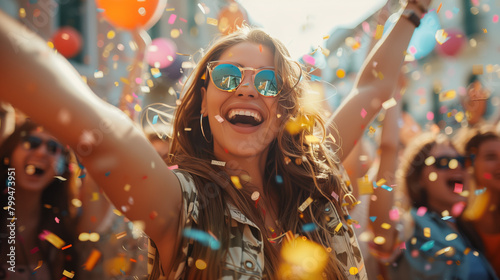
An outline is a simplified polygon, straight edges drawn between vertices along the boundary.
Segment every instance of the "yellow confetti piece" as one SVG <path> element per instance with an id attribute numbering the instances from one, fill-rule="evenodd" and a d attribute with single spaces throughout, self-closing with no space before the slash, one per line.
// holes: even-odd
<path id="1" fill-rule="evenodd" d="M 316 136 L 312 135 L 306 135 L 305 137 L 305 141 L 309 144 L 313 144 L 320 143 L 320 141 Z"/>
<path id="2" fill-rule="evenodd" d="M 100 234 L 96 232 L 92 232 L 94 233 L 90 233 L 89 236 L 89 241 L 94 242 L 98 242 L 100 239 Z"/>
<path id="3" fill-rule="evenodd" d="M 433 156 L 429 156 L 429 157 L 424 160 L 426 161 L 424 161 L 426 166 L 430 166 L 434 164 L 435 162 L 435 158 Z"/>
<path id="4" fill-rule="evenodd" d="M 447 41 L 451 37 L 448 37 L 448 33 L 443 29 L 441 29 L 436 32 L 435 37 L 436 41 L 441 45 Z"/>
<path id="5" fill-rule="evenodd" d="M 108 39 L 112 39 L 116 37 L 115 36 L 116 34 L 114 30 L 110 30 L 109 32 L 108 30 L 107 37 Z"/>
<path id="6" fill-rule="evenodd" d="M 371 194 L 373 193 L 373 187 L 371 183 L 368 178 L 368 175 L 363 176 L 365 177 L 359 178 L 357 179 L 358 187 L 360 195 Z"/>
<path id="7" fill-rule="evenodd" d="M 440 102 L 450 100 L 455 98 L 456 96 L 456 91 L 454 90 L 450 90 L 442 92 L 439 95 L 439 100 Z"/>
<path id="8" fill-rule="evenodd" d="M 380 245 L 384 244 L 386 241 L 384 237 L 382 236 L 378 236 L 374 238 L 373 241 L 375 244 Z"/>
<path id="9" fill-rule="evenodd" d="M 387 223 L 383 223 L 381 226 L 381 228 L 386 229 L 387 230 L 391 228 L 391 225 Z"/>
<path id="10" fill-rule="evenodd" d="M 376 182 L 376 184 L 379 188 L 380 187 L 386 183 L 387 181 L 383 178 L 382 178 Z"/>
<path id="11" fill-rule="evenodd" d="M 342 79 L 343 77 L 344 79 L 346 72 L 345 74 L 345 70 L 341 69 L 338 69 L 336 72 L 337 77 Z"/>
<path id="12" fill-rule="evenodd" d="M 472 248 L 467 247 L 464 251 L 464 255 L 468 255 L 470 253 L 471 249 Z"/>
<path id="13" fill-rule="evenodd" d="M 330 38 L 330 37 L 331 36 L 327 35 L 323 37 L 323 40 L 326 40 Z"/>
<path id="14" fill-rule="evenodd" d="M 99 193 L 97 192 L 93 192 L 92 195 L 91 201 L 95 201 L 99 200 Z"/>
<path id="15" fill-rule="evenodd" d="M 384 78 L 384 76 L 382 72 L 378 71 L 377 73 L 377 77 L 381 80 L 385 79 Z"/>
<path id="16" fill-rule="evenodd" d="M 137 103 L 134 107 L 134 110 L 138 112 L 141 112 L 142 110 L 141 106 L 138 104 Z"/>
<path id="17" fill-rule="evenodd" d="M 122 232 L 121 232 L 115 235 L 116 239 L 120 239 L 126 236 L 128 234 L 126 233 L 128 232 L 124 231 Z"/>
<path id="18" fill-rule="evenodd" d="M 339 223 L 336 227 L 334 231 L 337 232 L 338 232 L 343 225 L 342 222 L 339 222 Z"/>
<path id="19" fill-rule="evenodd" d="M 152 67 L 154 68 L 150 68 L 152 69 L 150 70 L 152 75 L 154 76 L 159 74 L 160 73 L 160 69 L 156 68 Z"/>
<path id="20" fill-rule="evenodd" d="M 487 29 L 485 27 L 483 30 L 484 33 L 487 33 Z"/>
<path id="21" fill-rule="evenodd" d="M 34 267 L 36 268 L 32 271 L 35 271 L 42 266 L 43 262 L 44 261 L 40 260 L 39 259 L 37 267 Z"/>
<path id="22" fill-rule="evenodd" d="M 328 260 L 328 254 L 324 247 L 316 243 L 305 238 L 292 239 L 292 242 L 285 242 L 281 251 L 281 260 L 278 270 L 278 275 L 283 276 L 283 279 L 321 279 L 324 268 L 327 264 Z"/>
<path id="23" fill-rule="evenodd" d="M 73 278 L 75 274 L 73 273 L 75 272 L 70 272 L 66 270 L 64 270 L 62 274 L 67 277 L 69 278 Z"/>
<path id="24" fill-rule="evenodd" d="M 424 235 L 425 237 L 430 238 L 431 236 L 431 229 L 427 227 L 426 227 L 422 230 L 424 231 Z"/>
<path id="25" fill-rule="evenodd" d="M 234 185 L 237 189 L 242 189 L 242 185 L 241 184 L 238 176 L 231 176 L 231 180 Z"/>
<path id="26" fill-rule="evenodd" d="M 19 17 L 21 18 L 25 18 L 26 16 L 26 10 L 24 8 L 20 8 L 19 11 Z"/>
<path id="27" fill-rule="evenodd" d="M 207 265 L 208 264 L 204 261 L 200 259 L 198 259 L 197 261 L 196 259 L 195 265 L 197 269 L 202 270 L 206 269 Z"/>
<path id="28" fill-rule="evenodd" d="M 54 234 L 48 231 L 44 231 L 44 233 L 48 233 L 48 234 L 44 236 L 44 239 L 50 243 L 55 247 L 58 249 L 61 249 L 65 244 L 65 243 L 61 238 Z"/>
<path id="29" fill-rule="evenodd" d="M 218 26 L 218 21 L 217 19 L 208 17 L 207 20 L 207 24 L 215 26 Z"/>
<path id="30" fill-rule="evenodd" d="M 47 44 L 51 49 L 55 49 L 53 48 L 55 47 L 53 42 L 49 41 L 48 40 Z"/>
<path id="31" fill-rule="evenodd" d="M 180 35 L 180 33 L 179 29 L 172 29 L 170 33 L 170 36 L 175 39 L 176 37 L 177 39 Z"/>
<path id="32" fill-rule="evenodd" d="M 124 187 L 124 190 L 128 192 L 130 190 L 131 186 L 130 184 L 126 184 Z"/>
<path id="33" fill-rule="evenodd" d="M 120 77 L 120 81 L 125 84 L 130 85 L 130 81 L 126 78 L 122 77 Z"/>
<path id="34" fill-rule="evenodd" d="M 433 182 L 437 180 L 438 176 L 436 172 L 431 172 L 429 175 L 429 180 Z"/>
<path id="35" fill-rule="evenodd" d="M 330 50 L 323 48 L 321 50 L 324 56 L 327 57 L 329 56 L 330 52 Z"/>
<path id="36" fill-rule="evenodd" d="M 170 12 L 171 11 L 175 11 L 175 8 L 166 8 L 165 11 Z"/>
<path id="37" fill-rule="evenodd" d="M 393 98 L 392 98 L 388 100 L 384 102 L 383 101 L 382 107 L 387 110 L 388 109 L 396 105 L 397 103 L 397 101 Z"/>
<path id="38" fill-rule="evenodd" d="M 443 254 L 447 255 L 447 256 L 451 254 L 452 256 L 455 252 L 455 249 L 452 247 L 448 246 L 448 247 L 443 248 L 439 250 L 435 253 L 435 256 L 438 256 Z"/>
<path id="39" fill-rule="evenodd" d="M 352 275 L 355 275 L 359 273 L 359 271 L 357 267 L 352 267 L 349 269 L 349 273 Z"/>
<path id="40" fill-rule="evenodd" d="M 313 199 L 310 197 L 308 197 L 301 205 L 298 209 L 301 213 L 302 212 L 313 202 Z"/>
<path id="41" fill-rule="evenodd" d="M 377 25 L 375 33 L 374 39 L 378 40 L 383 37 L 382 36 L 384 31 L 384 26 L 382 25 Z"/>
<path id="42" fill-rule="evenodd" d="M 446 241 L 450 241 L 454 240 L 459 236 L 455 233 L 452 233 L 448 234 L 445 238 Z"/>
<path id="43" fill-rule="evenodd" d="M 122 216 L 122 214 L 119 210 L 115 209 L 112 210 L 114 214 L 118 216 Z"/>

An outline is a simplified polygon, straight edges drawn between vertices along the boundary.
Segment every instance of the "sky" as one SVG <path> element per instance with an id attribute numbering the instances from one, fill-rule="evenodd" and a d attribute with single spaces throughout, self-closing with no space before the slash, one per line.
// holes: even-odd
<path id="1" fill-rule="evenodd" d="M 238 2 L 244 6 L 249 14 L 250 20 L 262 26 L 272 35 L 278 38 L 285 43 L 291 53 L 292 57 L 297 58 L 309 52 L 312 47 L 323 46 L 325 36 L 329 35 L 335 28 L 340 26 L 349 27 L 354 27 L 383 6 L 388 0 L 239 0 Z"/>

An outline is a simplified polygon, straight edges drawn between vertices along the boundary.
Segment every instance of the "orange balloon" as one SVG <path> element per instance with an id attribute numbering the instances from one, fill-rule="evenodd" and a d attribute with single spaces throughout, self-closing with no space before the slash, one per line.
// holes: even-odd
<path id="1" fill-rule="evenodd" d="M 235 1 L 228 6 L 223 8 L 220 12 L 218 16 L 219 23 L 218 27 L 220 32 L 225 35 L 227 35 L 237 30 L 237 28 L 242 26 L 243 22 L 248 22 L 248 18 L 245 10 L 239 5 Z"/>
<path id="2" fill-rule="evenodd" d="M 96 0 L 97 7 L 102 10 L 103 15 L 114 27 L 130 30 L 138 28 L 142 28 L 146 30 L 152 27 L 161 17 L 165 8 L 167 0 L 146 0 L 142 1 L 132 0 Z"/>

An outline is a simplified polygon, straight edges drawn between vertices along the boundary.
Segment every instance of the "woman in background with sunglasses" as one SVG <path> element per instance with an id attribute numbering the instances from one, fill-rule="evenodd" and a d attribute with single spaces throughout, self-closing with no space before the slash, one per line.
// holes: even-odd
<path id="1" fill-rule="evenodd" d="M 326 124 L 316 112 L 301 107 L 301 98 L 305 98 L 307 76 L 292 59 L 282 43 L 261 30 L 246 28 L 218 40 L 207 52 L 189 78 L 184 89 L 182 102 L 176 112 L 172 148 L 172 162 L 180 167 L 172 173 L 147 140 L 121 112 L 94 95 L 67 62 L 52 53 L 41 40 L 34 38 L 17 24 L 0 13 L 0 42 L 9 47 L 12 40 L 21 44 L 0 54 L 3 63 L 0 79 L 5 82 L 3 92 L 11 92 L 15 86 L 17 94 L 3 94 L 3 98 L 21 108 L 43 124 L 77 152 L 88 170 L 118 209 L 123 209 L 130 220 L 143 220 L 146 232 L 154 242 L 150 250 L 151 280 L 164 274 L 170 279 L 240 279 L 289 278 L 291 273 L 300 279 L 367 279 L 362 257 L 352 230 L 346 205 L 353 205 L 348 184 L 338 163 L 348 154 L 368 123 L 379 111 L 383 102 L 390 99 L 412 34 L 430 1 L 420 0 L 405 4 L 401 11 L 402 15 L 393 28 L 372 50 L 359 75 L 352 93 Z M 314 241 L 319 248 L 312 254 L 299 253 L 291 254 L 302 259 L 294 265 L 285 253 L 280 260 L 280 246 L 288 241 L 293 244 L 304 239 Z M 28 75 L 31 86 L 25 87 L 13 73 L 23 73 L 23 81 Z M 338 150 L 323 142 L 326 137 L 339 144 Z M 27 35 L 30 43 L 22 44 Z"/>
<path id="2" fill-rule="evenodd" d="M 492 265 L 495 269 L 497 276 L 500 276 L 500 170 L 500 137 L 497 131 L 490 125 L 483 125 L 479 127 L 470 130 L 467 135 L 468 140 L 464 146 L 465 154 L 473 159 L 473 165 L 469 171 L 472 175 L 471 194 L 469 198 L 469 204 L 464 214 L 464 223 L 460 225 L 470 238 L 478 249 L 485 254 Z"/>
<path id="3" fill-rule="evenodd" d="M 465 165 L 470 165 L 470 161 L 460 155 L 446 135 L 433 132 L 425 132 L 412 140 L 406 148 L 401 158 L 400 167 L 396 174 L 398 182 L 397 186 L 407 192 L 409 202 L 399 201 L 400 205 L 408 205 L 414 227 L 408 227 L 404 229 L 406 237 L 401 237 L 390 240 L 395 248 L 392 256 L 388 255 L 381 256 L 381 260 L 387 263 L 391 279 L 497 279 L 491 267 L 486 260 L 484 254 L 477 254 L 465 236 L 457 229 L 456 218 L 460 216 L 466 201 L 465 193 L 468 189 L 468 178 L 465 169 Z M 406 240 L 403 245 L 399 244 L 400 239 Z"/>
<path id="4" fill-rule="evenodd" d="M 0 180 L 2 184 L 1 201 L 2 207 L 10 205 L 12 208 L 1 210 L 1 226 L 0 230 L 2 234 L 1 245 L 2 260 L 6 258 L 7 262 L 2 261 L 0 273 L 0 279 L 61 279 L 64 270 L 71 272 L 78 268 L 76 251 L 71 247 L 61 250 L 64 246 L 73 245 L 76 239 L 76 210 L 71 203 L 71 199 L 76 198 L 77 176 L 69 169 L 71 157 L 69 151 L 62 146 L 53 136 L 32 122 L 27 121 L 15 130 L 5 141 L 0 148 L 1 167 Z M 58 242 L 58 237 L 64 242 Z"/>

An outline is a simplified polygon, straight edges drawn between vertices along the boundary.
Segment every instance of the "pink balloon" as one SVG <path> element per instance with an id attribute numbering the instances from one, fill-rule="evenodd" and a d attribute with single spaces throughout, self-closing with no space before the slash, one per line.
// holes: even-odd
<path id="1" fill-rule="evenodd" d="M 447 56 L 455 56 L 461 51 L 465 44 L 466 40 L 466 36 L 461 30 L 455 29 L 446 29 L 445 32 L 449 34 L 448 35 L 449 39 L 445 42 L 442 44 L 437 44 L 437 52 L 442 55 Z"/>
<path id="2" fill-rule="evenodd" d="M 157 38 L 152 41 L 152 44 L 148 48 L 146 55 L 146 59 L 149 65 L 153 67 L 162 68 L 169 67 L 167 66 L 171 65 L 175 58 L 177 49 L 176 44 L 172 40 L 164 38 Z"/>

